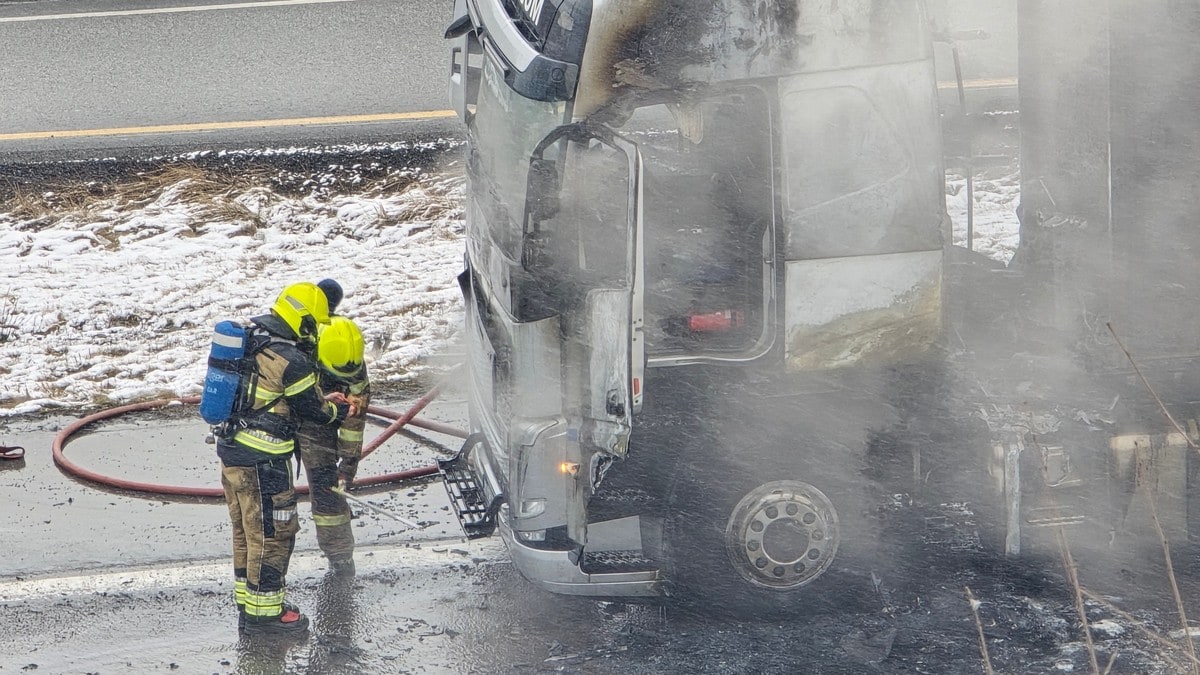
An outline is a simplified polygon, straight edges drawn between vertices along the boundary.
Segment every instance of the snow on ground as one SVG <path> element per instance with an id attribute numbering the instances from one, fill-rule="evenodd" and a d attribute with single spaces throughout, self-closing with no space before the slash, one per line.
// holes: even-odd
<path id="1" fill-rule="evenodd" d="M 66 205 L 49 213 L 30 214 L 23 208 L 0 214 L 0 411 L 0 417 L 58 407 L 87 407 L 201 393 L 212 326 L 223 318 L 247 318 L 266 310 L 284 285 L 303 280 L 337 279 L 347 291 L 339 312 L 356 320 L 365 331 L 371 379 L 381 383 L 410 379 L 457 337 L 462 306 L 455 278 L 462 266 L 462 173 L 413 171 L 403 189 L 347 194 L 317 190 L 304 197 L 287 196 L 261 186 L 207 186 L 203 175 L 183 175 L 140 197 L 92 199 L 86 206 L 48 194 L 42 199 Z M 1016 173 L 975 183 L 975 249 L 1006 263 L 1016 249 Z M 955 244 L 965 240 L 965 180 L 950 174 L 947 186 L 947 205 L 955 224 Z"/>
<path id="2" fill-rule="evenodd" d="M 0 214 L 0 415 L 22 414 L 49 407 L 85 406 L 200 394 L 213 324 L 223 318 L 247 318 L 269 309 L 280 289 L 293 282 L 331 277 L 339 281 L 347 293 L 338 311 L 358 321 L 367 339 L 372 380 L 383 382 L 410 378 L 427 357 L 451 341 L 458 330 L 460 298 L 455 278 L 461 269 L 461 174 L 420 174 L 399 193 L 286 197 L 259 186 L 225 192 L 215 200 L 211 189 L 189 190 L 198 179 L 190 176 L 166 186 L 149 200 L 106 200 L 94 207 L 33 218 Z"/>
<path id="3" fill-rule="evenodd" d="M 972 194 L 974 206 L 972 217 L 973 233 L 973 250 L 1007 265 L 1015 253 L 1019 241 L 1016 208 L 1019 202 L 1019 174 L 1014 165 L 982 173 L 974 177 Z M 964 176 L 948 172 L 946 184 L 946 206 L 953 223 L 953 245 L 965 247 L 967 238 L 967 182 Z"/>

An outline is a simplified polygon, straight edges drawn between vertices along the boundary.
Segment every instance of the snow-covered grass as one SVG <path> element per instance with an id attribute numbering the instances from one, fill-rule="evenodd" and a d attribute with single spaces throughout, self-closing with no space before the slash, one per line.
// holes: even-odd
<path id="1" fill-rule="evenodd" d="M 0 406 L 0 415 L 22 414 L 55 407 L 86 407 L 200 393 L 212 325 L 223 318 L 247 318 L 267 309 L 283 286 L 302 280 L 338 279 L 347 292 L 339 311 L 357 320 L 367 336 L 372 379 L 381 384 L 412 379 L 428 366 L 427 360 L 455 341 L 461 317 L 461 302 L 455 278 L 462 266 L 462 170 L 364 165 L 325 165 L 308 172 L 272 167 L 270 160 L 237 167 L 173 157 L 165 163 L 113 179 L 69 178 L 0 190 Z M 979 176 L 975 184 L 975 249 L 1006 263 L 1016 249 L 1017 173 L 1012 169 L 995 177 Z M 965 179 L 948 175 L 947 200 L 958 245 L 965 239 Z"/>
<path id="2" fill-rule="evenodd" d="M 359 321 L 367 338 L 372 379 L 381 383 L 411 378 L 427 357 L 452 340 L 459 326 L 460 302 L 455 277 L 461 268 L 462 176 L 454 172 L 397 169 L 359 185 L 352 195 L 326 189 L 307 189 L 307 194 L 286 194 L 261 173 L 234 175 L 177 162 L 159 170 L 110 183 L 101 181 L 65 182 L 45 191 L 11 190 L 0 211 L 0 415 L 27 413 L 48 407 L 76 407 L 200 393 L 212 324 L 223 318 L 247 318 L 267 309 L 283 286 L 302 280 L 338 279 L 347 292 L 339 311 Z"/>

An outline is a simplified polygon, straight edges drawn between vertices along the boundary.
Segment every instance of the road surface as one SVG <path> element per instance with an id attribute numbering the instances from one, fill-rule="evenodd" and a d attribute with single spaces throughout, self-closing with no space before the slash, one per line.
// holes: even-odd
<path id="1" fill-rule="evenodd" d="M 277 0 L 230 3 L 172 0 L 150 2 L 81 0 L 0 5 L 0 154 L 51 153 L 82 155 L 124 151 L 129 148 L 184 148 L 225 147 L 255 143 L 293 144 L 379 141 L 422 134 L 456 133 L 459 122 L 447 111 L 446 46 L 442 36 L 452 10 L 452 0 Z"/>

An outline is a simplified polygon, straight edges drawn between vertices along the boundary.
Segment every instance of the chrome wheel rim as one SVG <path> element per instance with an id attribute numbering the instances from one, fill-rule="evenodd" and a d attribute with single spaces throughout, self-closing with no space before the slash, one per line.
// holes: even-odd
<path id="1" fill-rule="evenodd" d="M 731 564 L 744 579 L 756 586 L 781 591 L 791 591 L 811 583 L 828 569 L 836 554 L 840 538 L 837 513 L 828 497 L 815 487 L 801 481 L 788 480 L 765 483 L 747 493 L 733 509 L 727 522 L 725 541 Z"/>

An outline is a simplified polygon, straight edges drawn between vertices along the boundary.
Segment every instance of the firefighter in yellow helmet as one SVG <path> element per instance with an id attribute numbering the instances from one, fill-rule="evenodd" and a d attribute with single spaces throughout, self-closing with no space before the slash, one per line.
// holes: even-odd
<path id="1" fill-rule="evenodd" d="M 248 632 L 299 634 L 307 629 L 309 620 L 285 599 L 286 577 L 298 527 L 291 458 L 297 448 L 297 433 L 301 422 L 335 429 L 348 415 L 351 406 L 326 401 L 319 387 L 313 352 L 319 327 L 330 322 L 326 296 L 314 283 L 297 283 L 283 289 L 269 313 L 253 318 L 247 338 L 247 348 L 254 356 L 255 369 L 247 395 L 249 405 L 226 426 L 228 432 L 217 439 L 217 451 L 222 463 L 222 484 L 232 523 L 235 599 L 239 608 L 239 627 Z"/>
<path id="2" fill-rule="evenodd" d="M 329 561 L 330 571 L 337 575 L 350 576 L 355 572 L 353 558 L 354 540 L 350 522 L 351 511 L 345 498 L 331 490 L 339 485 L 345 490 L 353 483 L 361 456 L 366 415 L 370 397 L 370 388 L 364 356 L 364 341 L 359 329 L 348 317 L 331 316 L 331 323 L 320 330 L 317 348 L 319 386 L 327 393 L 340 393 L 353 405 L 351 413 L 337 428 L 304 422 L 300 432 L 301 457 L 307 473 L 313 517 L 319 546 Z M 341 288 L 335 281 L 327 279 L 320 282 L 333 311 L 342 297 Z"/>

